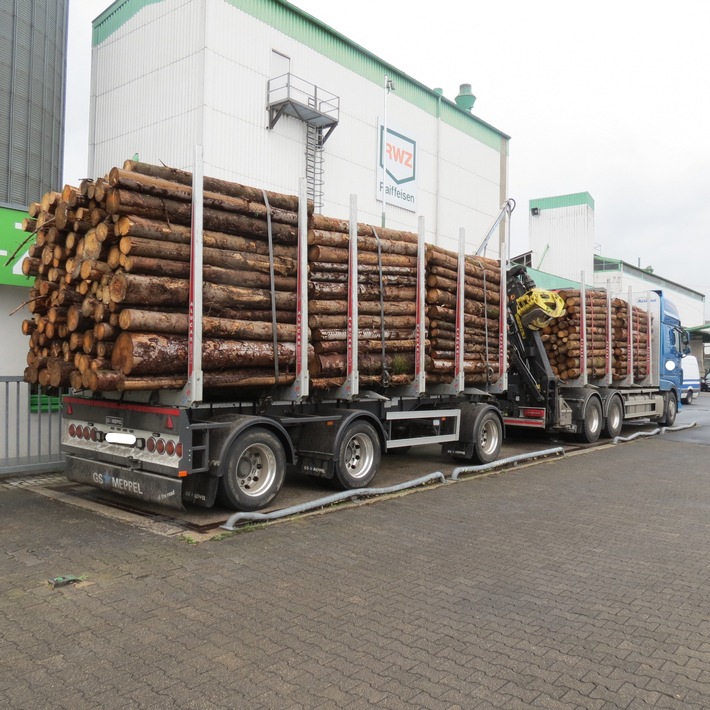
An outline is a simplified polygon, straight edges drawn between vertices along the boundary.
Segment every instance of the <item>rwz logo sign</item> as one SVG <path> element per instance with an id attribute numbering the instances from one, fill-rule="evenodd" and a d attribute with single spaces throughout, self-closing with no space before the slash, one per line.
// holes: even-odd
<path id="1" fill-rule="evenodd" d="M 384 125 L 378 125 L 377 186 L 376 194 L 378 200 L 400 207 L 412 212 L 416 212 L 417 185 L 417 143 L 414 138 L 388 126 L 385 137 Z"/>
<path id="2" fill-rule="evenodd" d="M 391 178 L 398 185 L 414 181 L 416 177 L 416 141 L 388 128 L 386 141 L 382 140 L 384 129 L 381 125 L 380 130 L 380 168 L 386 167 L 387 176 Z"/>

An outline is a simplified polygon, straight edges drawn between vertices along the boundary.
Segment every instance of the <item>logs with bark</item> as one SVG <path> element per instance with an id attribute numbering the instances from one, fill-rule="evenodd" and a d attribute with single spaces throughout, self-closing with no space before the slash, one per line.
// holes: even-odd
<path id="1" fill-rule="evenodd" d="M 36 236 L 22 271 L 35 280 L 27 301 L 31 316 L 22 327 L 29 340 L 26 377 L 30 382 L 102 392 L 182 388 L 187 380 L 192 199 L 191 173 L 171 168 L 129 161 L 104 177 L 46 195 L 32 207 L 32 217 L 22 224 Z M 290 384 L 295 378 L 297 287 L 298 198 L 208 177 L 204 179 L 203 318 L 203 382 L 208 389 L 269 387 Z M 358 224 L 357 284 L 359 319 L 359 365 L 361 384 L 370 387 L 410 383 L 414 373 L 418 237 L 413 233 Z M 312 389 L 336 387 L 344 381 L 347 363 L 350 225 L 347 221 L 314 214 L 308 205 L 308 365 Z M 501 302 L 499 264 L 491 260 L 466 256 L 464 331 L 463 350 L 466 383 L 481 384 L 498 380 L 498 332 Z M 458 254 L 427 245 L 424 265 L 426 286 L 426 373 L 430 383 L 450 383 L 454 372 Z"/>
<path id="2" fill-rule="evenodd" d="M 564 289 L 557 292 L 565 301 L 565 314 L 554 320 L 542 329 L 541 336 L 554 374 L 563 382 L 581 377 L 582 340 L 586 342 L 586 374 L 592 380 L 604 378 L 611 367 L 612 381 L 627 380 L 638 384 L 648 376 L 649 340 L 649 326 L 647 313 L 637 307 L 632 308 L 633 322 L 629 321 L 629 310 L 626 301 L 616 298 L 611 301 L 611 319 L 607 313 L 607 291 L 590 289 L 585 292 L 585 309 L 586 338 L 581 337 L 581 291 L 572 289 Z M 629 367 L 628 351 L 629 333 L 633 351 L 633 368 Z M 611 341 L 609 337 L 609 327 L 611 327 Z"/>
<path id="3" fill-rule="evenodd" d="M 499 322 L 501 299 L 499 262 L 482 257 L 466 256 L 464 270 L 464 291 L 465 295 L 463 319 L 464 324 L 463 341 L 464 378 L 467 385 L 493 384 L 500 378 L 499 351 Z M 427 284 L 426 299 L 429 322 L 430 346 L 427 362 L 428 380 L 433 383 L 448 383 L 454 377 L 456 362 L 455 358 L 457 317 L 456 313 L 459 254 L 433 246 L 427 246 Z"/>

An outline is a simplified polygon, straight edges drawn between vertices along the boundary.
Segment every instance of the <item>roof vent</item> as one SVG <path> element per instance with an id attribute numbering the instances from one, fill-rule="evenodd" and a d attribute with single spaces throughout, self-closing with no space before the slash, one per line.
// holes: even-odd
<path id="1" fill-rule="evenodd" d="M 476 96 L 472 94 L 471 84 L 460 84 L 459 94 L 455 97 L 455 102 L 459 108 L 471 112 L 474 104 L 476 100 Z"/>

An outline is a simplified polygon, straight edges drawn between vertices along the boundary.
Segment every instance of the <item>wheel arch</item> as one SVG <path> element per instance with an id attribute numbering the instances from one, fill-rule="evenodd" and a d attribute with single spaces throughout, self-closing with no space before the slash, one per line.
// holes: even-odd
<path id="1" fill-rule="evenodd" d="M 346 414 L 342 415 L 333 443 L 333 452 L 338 451 L 341 445 L 344 437 L 344 433 L 350 424 L 356 421 L 361 420 L 365 421 L 373 426 L 378 437 L 380 445 L 382 451 L 385 451 L 387 438 L 383 425 L 379 418 L 370 412 L 363 410 L 346 410 Z"/>
<path id="2" fill-rule="evenodd" d="M 605 392 L 600 394 L 602 402 L 602 410 L 604 418 L 608 417 L 609 410 L 614 399 L 618 399 L 620 401 L 623 413 L 625 409 L 625 404 L 624 399 L 620 392 L 613 390 L 608 390 Z"/>
<path id="3" fill-rule="evenodd" d="M 598 390 L 589 388 L 583 387 L 579 388 L 562 389 L 562 395 L 565 401 L 572 407 L 575 421 L 582 420 L 590 400 L 595 399 L 599 402 L 603 417 L 606 416 L 607 408 L 605 404 L 604 399 Z"/>
<path id="4" fill-rule="evenodd" d="M 274 434 L 279 440 L 283 447 L 287 464 L 293 464 L 295 460 L 295 449 L 290 436 L 285 428 L 277 420 L 267 417 L 256 415 L 239 415 L 233 416 L 225 415 L 219 418 L 225 422 L 225 426 L 218 429 L 210 435 L 209 445 L 210 449 L 210 467 L 212 474 L 220 477 L 224 474 L 226 454 L 234 441 L 242 434 L 250 429 L 259 428 L 267 430 Z"/>
<path id="5" fill-rule="evenodd" d="M 462 441 L 472 441 L 472 435 L 475 430 L 480 419 L 487 413 L 492 411 L 500 422 L 502 435 L 505 439 L 505 425 L 503 416 L 500 410 L 495 404 L 488 402 L 474 402 L 460 405 L 461 415 L 459 438 Z"/>

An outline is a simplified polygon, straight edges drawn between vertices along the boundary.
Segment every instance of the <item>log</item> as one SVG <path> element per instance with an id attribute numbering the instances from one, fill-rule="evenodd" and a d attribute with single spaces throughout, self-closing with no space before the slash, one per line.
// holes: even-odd
<path id="1" fill-rule="evenodd" d="M 377 234 L 381 240 L 403 241 L 414 244 L 418 244 L 418 235 L 415 233 L 387 228 L 370 226 L 362 223 L 358 223 L 357 228 L 358 235 L 373 238 Z M 311 218 L 311 222 L 314 229 L 332 232 L 340 232 L 345 234 L 349 234 L 350 228 L 348 221 L 317 214 L 313 214 Z"/>
<path id="2" fill-rule="evenodd" d="M 134 237 L 122 237 L 119 243 L 119 248 L 122 254 L 186 262 L 190 262 L 190 246 Z M 241 270 L 253 270 L 268 274 L 270 270 L 270 259 L 264 255 L 253 253 L 230 252 L 226 250 L 206 248 L 203 251 L 203 262 L 208 265 Z M 286 257 L 273 257 L 273 267 L 276 274 L 293 276 L 296 272 L 296 264 L 294 260 Z"/>
<path id="3" fill-rule="evenodd" d="M 174 200 L 164 199 L 113 187 L 107 196 L 106 207 L 109 215 L 133 215 L 187 226 L 191 224 L 191 204 Z M 226 212 L 209 208 L 203 208 L 203 226 L 210 230 L 222 232 L 256 236 L 264 238 L 268 237 L 268 228 L 266 220 L 232 212 Z M 290 244 L 296 244 L 298 232 L 297 227 L 275 222 L 271 224 L 273 241 Z"/>
<path id="4" fill-rule="evenodd" d="M 391 266 L 403 268 L 409 268 L 416 272 L 417 261 L 416 256 L 409 256 L 405 255 L 384 253 L 379 257 L 377 253 L 371 252 L 358 252 L 358 264 L 376 266 L 381 263 L 384 266 Z M 310 261 L 346 264 L 349 264 L 349 250 L 346 248 L 341 248 L 313 245 L 308 248 L 308 257 Z"/>
<path id="5" fill-rule="evenodd" d="M 111 357 L 112 368 L 126 375 L 160 375 L 181 373 L 187 369 L 188 349 L 187 337 L 150 333 L 122 332 L 116 340 Z M 274 351 L 272 343 L 207 339 L 203 339 L 202 357 L 204 370 L 228 369 L 236 366 L 253 367 L 261 367 L 274 366 Z M 279 342 L 278 347 L 279 364 L 285 366 L 292 365 L 295 361 L 295 343 Z"/>
<path id="6" fill-rule="evenodd" d="M 236 183 L 205 176 L 203 180 L 203 189 L 235 197 L 241 197 L 249 201 L 264 204 L 264 192 L 270 204 L 276 208 L 298 212 L 298 197 L 294 195 L 287 195 L 242 185 Z M 142 163 L 137 161 L 124 161 L 123 170 L 176 182 L 185 185 L 192 185 L 192 174 L 179 169 Z"/>
<path id="7" fill-rule="evenodd" d="M 138 331 L 162 333 L 188 334 L 189 319 L 187 314 L 157 312 L 134 309 L 125 309 L 120 313 L 119 320 L 120 328 L 125 331 Z M 215 337 L 246 340 L 271 341 L 273 337 L 271 323 L 247 320 L 235 320 L 203 316 L 203 333 Z M 296 336 L 296 329 L 294 325 L 277 323 L 277 337 L 279 341 L 295 342 Z"/>
<path id="8" fill-rule="evenodd" d="M 402 241 L 382 238 L 378 240 L 372 237 L 359 236 L 357 240 L 358 251 L 378 252 L 378 248 L 383 253 L 388 253 L 412 256 L 416 256 L 418 247 L 416 242 Z M 343 233 L 316 229 L 308 231 L 308 244 L 326 247 L 349 248 L 349 235 Z"/>
<path id="9" fill-rule="evenodd" d="M 189 245 L 192 238 L 191 226 L 169 224 L 163 221 L 147 219 L 132 215 L 124 215 L 119 218 L 115 225 L 116 237 L 131 236 Z M 269 251 L 267 242 L 263 240 L 209 230 L 203 230 L 204 247 L 268 255 Z M 293 259 L 297 258 L 297 250 L 295 246 L 277 243 L 273 245 L 273 252 L 274 256 L 288 257 Z"/>

